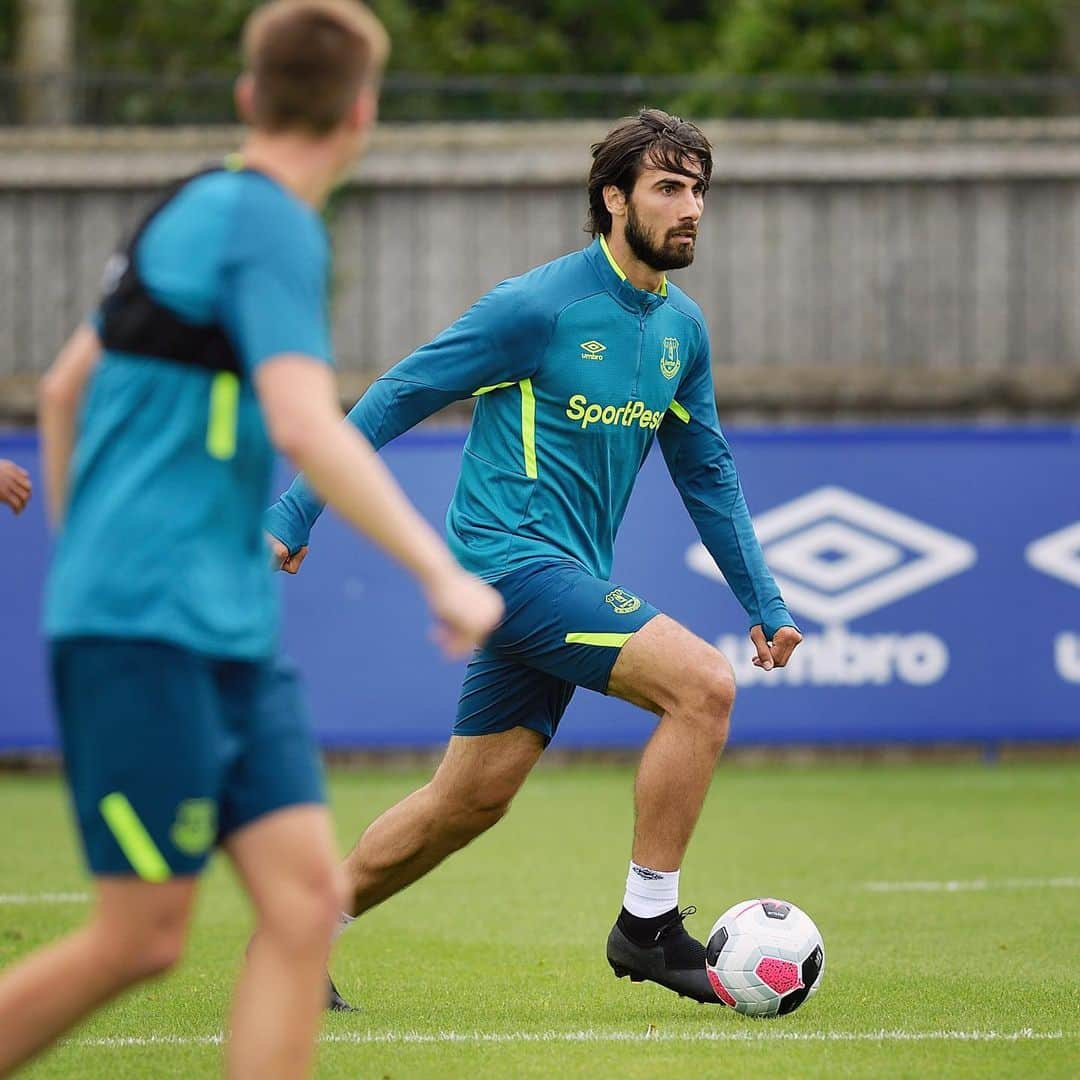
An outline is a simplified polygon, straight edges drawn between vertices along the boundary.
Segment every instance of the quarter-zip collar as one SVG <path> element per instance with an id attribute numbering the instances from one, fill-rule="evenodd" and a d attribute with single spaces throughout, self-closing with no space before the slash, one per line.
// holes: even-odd
<path id="1" fill-rule="evenodd" d="M 612 255 L 604 238 L 601 234 L 584 252 L 607 290 L 621 306 L 635 314 L 642 315 L 650 312 L 666 302 L 668 289 L 666 277 L 662 280 L 659 292 L 655 293 L 636 288 L 629 280 Z"/>

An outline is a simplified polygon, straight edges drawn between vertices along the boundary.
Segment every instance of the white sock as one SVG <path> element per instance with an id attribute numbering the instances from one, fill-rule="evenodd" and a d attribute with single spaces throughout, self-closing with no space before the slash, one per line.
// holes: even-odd
<path id="1" fill-rule="evenodd" d="M 663 914 L 678 906 L 678 892 L 680 871 L 661 872 L 640 866 L 631 861 L 629 868 L 623 905 L 629 913 L 640 918 L 649 918 Z"/>
<path id="2" fill-rule="evenodd" d="M 332 941 L 336 941 L 339 936 L 355 921 L 356 917 L 343 912 L 339 914 L 338 923 L 333 930 Z"/>

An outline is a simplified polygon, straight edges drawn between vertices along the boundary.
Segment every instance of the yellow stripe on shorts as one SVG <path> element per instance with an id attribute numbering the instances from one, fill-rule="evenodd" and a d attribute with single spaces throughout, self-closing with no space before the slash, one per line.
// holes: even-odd
<path id="1" fill-rule="evenodd" d="M 621 648 L 634 635 L 631 633 L 568 633 L 565 637 L 565 644 L 579 644 L 602 647 L 610 647 Z"/>
<path id="2" fill-rule="evenodd" d="M 102 798 L 99 808 L 115 839 L 134 870 L 141 879 L 154 883 L 164 882 L 171 877 L 171 871 L 166 861 L 125 795 L 119 792 L 114 792 Z"/>

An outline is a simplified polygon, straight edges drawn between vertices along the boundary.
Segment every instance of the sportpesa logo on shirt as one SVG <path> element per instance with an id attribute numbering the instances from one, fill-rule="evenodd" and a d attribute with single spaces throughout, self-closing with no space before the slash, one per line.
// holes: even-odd
<path id="1" fill-rule="evenodd" d="M 656 430 L 665 414 L 665 410 L 656 411 L 648 409 L 643 401 L 629 401 L 619 406 L 590 403 L 584 394 L 574 394 L 569 400 L 565 414 L 571 421 L 580 422 L 581 430 L 586 430 L 591 424 L 598 423 L 607 426 L 617 426 L 630 427 L 635 424 L 642 428 Z"/>

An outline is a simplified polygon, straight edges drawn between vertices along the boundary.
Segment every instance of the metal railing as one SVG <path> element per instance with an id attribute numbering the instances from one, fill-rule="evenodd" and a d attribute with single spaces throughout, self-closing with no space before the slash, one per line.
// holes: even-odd
<path id="1" fill-rule="evenodd" d="M 697 117 L 833 119 L 838 120 L 914 117 L 1030 116 L 1080 114 L 1080 75 L 966 75 L 935 73 L 919 76 L 871 75 L 844 77 L 769 75 L 736 76 L 718 75 L 659 76 L 617 75 L 442 76 L 395 74 L 385 80 L 380 113 L 387 122 L 448 122 L 458 120 L 527 120 L 596 117 L 631 111 L 646 102 L 684 111 Z M 0 67 L 0 123 L 13 124 L 32 118 L 91 125 L 225 123 L 234 120 L 231 76 L 200 73 L 178 75 L 110 71 L 31 76 Z"/>

